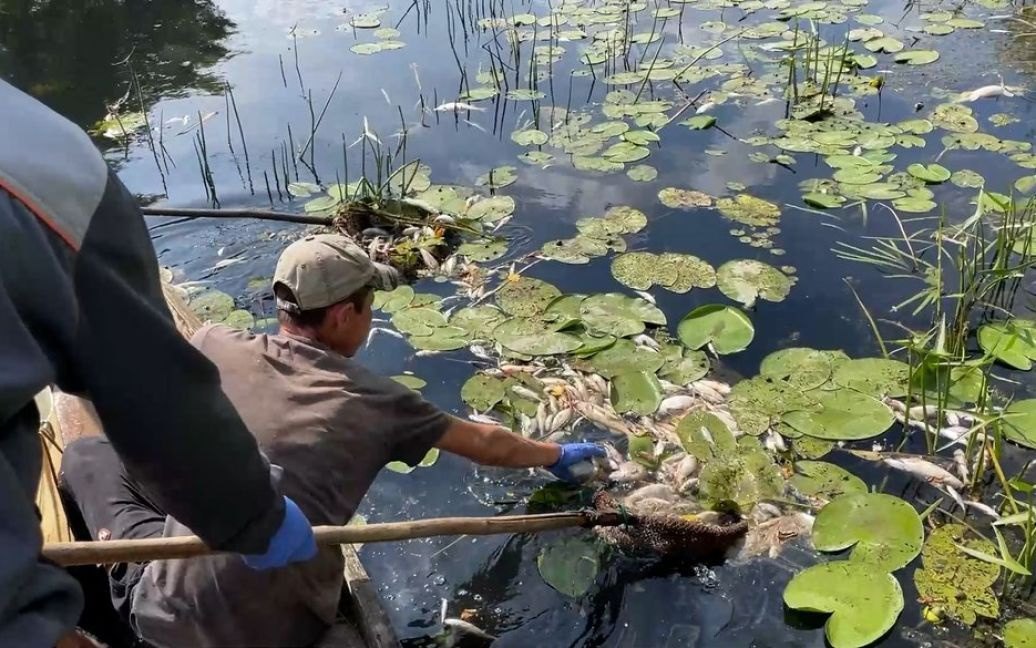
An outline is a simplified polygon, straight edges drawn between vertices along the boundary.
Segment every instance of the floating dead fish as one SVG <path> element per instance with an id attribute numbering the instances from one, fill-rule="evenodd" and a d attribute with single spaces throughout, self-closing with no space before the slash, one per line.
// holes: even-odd
<path id="1" fill-rule="evenodd" d="M 953 457 L 955 467 L 962 481 L 968 481 L 969 475 L 966 456 L 962 449 L 959 448 L 954 450 Z"/>
<path id="2" fill-rule="evenodd" d="M 985 98 L 993 98 L 1002 96 L 1009 97 L 1014 97 L 1016 92 L 1021 90 L 1021 88 L 1008 87 L 1003 84 L 993 84 L 980 87 L 970 91 L 962 93 L 958 101 L 968 103 L 978 101 Z"/>
<path id="3" fill-rule="evenodd" d="M 468 418 L 473 421 L 479 423 L 491 425 L 502 425 L 501 421 L 493 417 L 483 414 L 478 413 L 468 414 Z"/>
<path id="4" fill-rule="evenodd" d="M 439 269 L 440 264 L 436 258 L 427 250 L 423 248 L 419 248 L 419 253 L 426 267 L 433 272 Z"/>
<path id="5" fill-rule="evenodd" d="M 549 423 L 549 430 L 551 433 L 556 432 L 566 427 L 571 422 L 574 417 L 574 410 L 570 408 L 566 408 L 554 414 Z"/>
<path id="6" fill-rule="evenodd" d="M 787 452 L 788 448 L 782 436 L 772 430 L 768 430 L 763 443 L 764 447 L 771 453 L 782 453 Z"/>
<path id="7" fill-rule="evenodd" d="M 381 228 L 375 227 L 368 227 L 361 231 L 361 237 L 366 238 L 375 237 L 390 238 L 391 235 L 388 232 Z"/>
<path id="8" fill-rule="evenodd" d="M 1001 516 L 995 509 L 981 502 L 975 501 L 965 501 L 966 508 L 977 510 L 995 519 L 999 519 Z"/>
<path id="9" fill-rule="evenodd" d="M 811 533 L 815 517 L 801 512 L 796 512 L 772 519 L 755 526 L 751 525 L 737 554 L 737 559 L 745 559 L 765 555 L 771 558 L 776 558 L 780 553 L 781 548 L 788 542 L 798 537 L 807 535 Z"/>
<path id="10" fill-rule="evenodd" d="M 657 340 L 645 334 L 640 334 L 633 337 L 632 340 L 636 345 L 650 349 L 655 351 L 659 350 L 660 346 Z"/>
<path id="11" fill-rule="evenodd" d="M 634 506 L 639 502 L 646 499 L 658 499 L 670 502 L 674 502 L 680 499 L 678 494 L 668 485 L 657 483 L 653 483 L 638 488 L 633 491 L 623 499 L 623 503 L 630 507 Z"/>
<path id="12" fill-rule="evenodd" d="M 421 231 L 421 228 L 416 226 L 408 226 L 402 230 L 402 235 L 408 237 L 418 233 Z"/>
<path id="13" fill-rule="evenodd" d="M 491 356 L 486 348 L 480 345 L 473 344 L 468 347 L 469 351 L 474 355 L 479 358 L 488 361 L 492 361 L 493 357 Z"/>
<path id="14" fill-rule="evenodd" d="M 434 110 L 438 112 L 457 111 L 471 111 L 480 112 L 485 111 L 485 108 L 476 106 L 463 102 L 445 102 L 436 107 Z"/>
<path id="15" fill-rule="evenodd" d="M 470 622 L 455 618 L 448 618 L 441 621 L 447 634 L 445 645 L 449 648 L 483 648 L 489 646 L 498 638 L 487 633 Z"/>
<path id="16" fill-rule="evenodd" d="M 699 465 L 697 458 L 687 453 L 680 461 L 675 468 L 674 475 L 678 484 L 683 484 L 697 473 Z"/>
<path id="17" fill-rule="evenodd" d="M 649 478 L 649 471 L 642 465 L 633 461 L 625 461 L 620 464 L 618 468 L 609 474 L 609 479 L 614 482 L 619 483 L 629 483 L 643 481 Z"/>
<path id="18" fill-rule="evenodd" d="M 441 351 L 433 350 L 420 350 L 415 353 L 415 357 L 429 357 L 438 355 L 442 353 Z"/>
<path id="19" fill-rule="evenodd" d="M 404 335 L 392 329 L 381 327 L 371 327 L 366 343 L 368 346 L 377 334 L 385 334 L 400 339 L 404 339 Z"/>
<path id="20" fill-rule="evenodd" d="M 440 223 L 448 224 L 452 225 L 456 223 L 455 218 L 449 215 L 445 214 L 440 214 L 433 219 L 433 222 Z"/>
<path id="21" fill-rule="evenodd" d="M 657 416 L 663 416 L 678 412 L 685 411 L 695 404 L 695 399 L 691 396 L 685 394 L 681 394 L 668 397 L 662 400 L 656 413 Z"/>
<path id="22" fill-rule="evenodd" d="M 696 109 L 696 114 L 702 114 L 710 111 L 715 108 L 718 104 L 714 102 L 710 101 L 703 104 Z"/>
<path id="23" fill-rule="evenodd" d="M 512 392 L 519 397 L 538 402 L 542 401 L 542 397 L 538 394 L 525 386 L 519 385 L 514 385 L 511 389 Z"/>
<path id="24" fill-rule="evenodd" d="M 643 299 L 647 301 L 653 305 L 656 305 L 656 301 L 655 297 L 648 292 L 639 290 L 636 290 L 635 293 Z"/>
<path id="25" fill-rule="evenodd" d="M 964 486 L 963 482 L 950 472 L 931 462 L 919 457 L 909 456 L 898 456 L 896 457 L 885 457 L 880 461 L 892 468 L 906 472 L 934 486 L 949 486 L 960 490 Z"/>

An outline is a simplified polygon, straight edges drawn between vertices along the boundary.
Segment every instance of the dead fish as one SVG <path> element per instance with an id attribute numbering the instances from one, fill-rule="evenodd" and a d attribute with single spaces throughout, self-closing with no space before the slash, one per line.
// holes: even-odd
<path id="1" fill-rule="evenodd" d="M 639 502 L 646 499 L 656 499 L 674 503 L 679 497 L 677 493 L 668 485 L 657 483 L 653 483 L 638 488 L 633 491 L 623 499 L 623 503 L 629 507 L 633 507 Z"/>
<path id="2" fill-rule="evenodd" d="M 535 418 L 537 430 L 542 433 L 546 433 L 551 431 L 549 427 L 548 416 L 548 403 L 541 401 L 537 407 Z"/>
<path id="3" fill-rule="evenodd" d="M 710 111 L 715 108 L 718 104 L 714 102 L 710 101 L 703 104 L 696 109 L 696 114 L 702 114 Z"/>
<path id="4" fill-rule="evenodd" d="M 423 248 L 419 248 L 420 255 L 426 267 L 433 272 L 439 269 L 439 262 L 429 251 Z"/>
<path id="5" fill-rule="evenodd" d="M 525 386 L 519 385 L 515 385 L 511 387 L 511 391 L 516 395 L 522 398 L 533 401 L 538 403 L 542 401 L 541 396 Z"/>
<path id="6" fill-rule="evenodd" d="M 906 414 L 912 419 L 920 420 L 933 418 L 938 415 L 939 409 L 937 405 L 929 405 L 925 406 L 915 406 L 908 409 Z"/>
<path id="7" fill-rule="evenodd" d="M 600 444 L 604 449 L 606 454 L 606 459 L 613 469 L 617 469 L 625 460 L 623 456 L 611 443 L 604 442 Z"/>
<path id="8" fill-rule="evenodd" d="M 783 438 L 780 434 L 768 429 L 763 444 L 766 449 L 772 453 L 782 453 L 787 451 L 787 446 Z"/>
<path id="9" fill-rule="evenodd" d="M 775 558 L 780 554 L 780 550 L 783 545 L 797 537 L 807 535 L 811 533 L 815 517 L 801 512 L 796 512 L 766 521 L 756 526 L 751 526 L 737 554 L 738 559 L 746 559 L 766 554 L 771 558 Z"/>
<path id="10" fill-rule="evenodd" d="M 416 226 L 408 226 L 402 230 L 402 235 L 408 237 L 420 232 L 421 228 Z"/>
<path id="11" fill-rule="evenodd" d="M 440 211 L 435 206 L 425 201 L 415 198 L 403 198 L 402 202 L 416 207 L 432 214 L 436 214 Z M 420 228 L 413 226 L 409 226 L 403 230 L 403 235 L 409 235 L 413 233 L 413 230 L 419 230 Z"/>
<path id="12" fill-rule="evenodd" d="M 616 470 L 612 471 L 607 477 L 612 481 L 618 483 L 629 483 L 648 480 L 649 476 L 647 469 L 642 465 L 633 461 L 623 461 Z"/>
<path id="13" fill-rule="evenodd" d="M 365 238 L 376 237 L 389 238 L 390 234 L 382 228 L 374 227 L 368 227 L 361 231 L 361 237 Z"/>
<path id="14" fill-rule="evenodd" d="M 592 423 L 605 430 L 619 435 L 626 436 L 632 434 L 632 431 L 627 423 L 619 417 L 607 411 L 602 407 L 588 402 L 573 403 L 573 406 L 581 415 Z"/>
<path id="15" fill-rule="evenodd" d="M 448 618 L 441 621 L 447 635 L 445 645 L 449 648 L 484 648 L 490 646 L 498 637 L 487 633 L 470 622 L 455 618 Z"/>
<path id="16" fill-rule="evenodd" d="M 962 481 L 967 481 L 969 476 L 966 455 L 962 449 L 959 448 L 954 450 L 953 457 L 955 467 Z"/>
<path id="17" fill-rule="evenodd" d="M 967 92 L 962 93 L 958 101 L 968 103 L 978 101 L 984 98 L 990 98 L 1003 96 L 1010 97 L 1015 97 L 1014 92 L 1020 90 L 1020 88 L 1014 88 L 1006 86 L 1002 84 L 986 85 Z"/>
<path id="18" fill-rule="evenodd" d="M 653 338 L 645 334 L 640 334 L 633 337 L 632 340 L 636 345 L 648 348 L 655 351 L 658 351 L 660 347 L 659 343 Z"/>
<path id="19" fill-rule="evenodd" d="M 474 111 L 478 112 L 485 111 L 485 108 L 476 106 L 463 102 L 445 102 L 436 107 L 434 110 L 439 112 L 454 111 Z"/>
<path id="20" fill-rule="evenodd" d="M 674 475 L 678 484 L 682 484 L 696 474 L 699 466 L 699 462 L 693 455 L 687 454 L 680 461 L 677 465 L 674 471 Z"/>
<path id="21" fill-rule="evenodd" d="M 968 508 L 973 508 L 995 519 L 999 519 L 1001 516 L 995 509 L 983 503 L 976 501 L 966 501 L 965 503 Z"/>
<path id="22" fill-rule="evenodd" d="M 574 416 L 574 410 L 570 408 L 566 408 L 554 414 L 549 423 L 549 431 L 554 432 L 558 431 L 566 427 L 570 423 Z"/>
<path id="23" fill-rule="evenodd" d="M 501 425 L 501 421 L 493 417 L 483 414 L 478 413 L 468 414 L 468 418 L 473 421 L 479 423 L 491 425 Z"/>
<path id="24" fill-rule="evenodd" d="M 394 330 L 382 327 L 371 327 L 366 343 L 368 346 L 377 334 L 386 334 L 399 339 L 404 339 L 404 335 Z"/>
<path id="25" fill-rule="evenodd" d="M 415 357 L 430 357 L 439 355 L 443 352 L 434 350 L 420 350 L 415 353 Z"/>
<path id="26" fill-rule="evenodd" d="M 695 403 L 695 399 L 691 396 L 685 394 L 681 394 L 668 397 L 662 400 L 656 413 L 657 416 L 663 416 L 677 412 L 681 412 L 687 410 Z"/>
<path id="27" fill-rule="evenodd" d="M 456 219 L 450 215 L 444 214 L 440 214 L 433 219 L 433 222 L 440 223 L 448 224 L 452 225 L 456 223 Z"/>
<path id="28" fill-rule="evenodd" d="M 647 292 L 646 291 L 636 290 L 635 293 L 639 296 L 653 305 L 656 305 L 656 301 L 654 296 Z"/>
<path id="29" fill-rule="evenodd" d="M 919 457 L 907 456 L 899 457 L 885 457 L 881 461 L 892 468 L 906 472 L 934 486 L 947 486 L 958 489 L 964 488 L 963 482 L 951 473 L 937 465 Z"/>
<path id="30" fill-rule="evenodd" d="M 486 348 L 480 345 L 470 345 L 468 348 L 471 353 L 482 360 L 491 361 L 493 360 L 493 357 L 491 356 Z"/>
<path id="31" fill-rule="evenodd" d="M 594 391 L 601 394 L 608 393 L 609 389 L 607 381 L 604 377 L 598 374 L 586 374 L 586 384 Z"/>

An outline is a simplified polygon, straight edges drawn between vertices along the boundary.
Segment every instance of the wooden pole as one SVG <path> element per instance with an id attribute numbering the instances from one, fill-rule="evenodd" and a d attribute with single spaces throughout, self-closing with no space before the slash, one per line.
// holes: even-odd
<path id="1" fill-rule="evenodd" d="M 625 523 L 620 513 L 600 512 L 568 512 L 562 513 L 489 517 L 466 517 L 438 518 L 357 526 L 314 526 L 314 534 L 319 545 L 331 545 L 384 542 L 448 535 L 482 535 L 532 533 L 573 527 L 614 526 Z M 184 536 L 141 539 L 56 543 L 44 545 L 42 553 L 46 559 L 63 566 L 115 563 L 187 558 L 224 553 L 207 547 L 198 536 Z"/>
<path id="2" fill-rule="evenodd" d="M 328 226 L 332 225 L 334 220 L 330 217 L 300 214 L 268 210 L 250 209 L 208 209 L 164 207 L 142 207 L 141 212 L 147 216 L 161 216 L 195 218 L 249 218 Z"/>

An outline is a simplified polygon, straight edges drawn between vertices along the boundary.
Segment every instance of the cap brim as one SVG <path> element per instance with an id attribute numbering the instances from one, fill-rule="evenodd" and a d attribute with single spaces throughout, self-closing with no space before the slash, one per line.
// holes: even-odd
<path id="1" fill-rule="evenodd" d="M 401 282 L 401 277 L 398 271 L 394 267 L 379 263 L 373 263 L 375 271 L 370 283 L 375 289 L 388 291 L 392 290 L 399 286 Z"/>

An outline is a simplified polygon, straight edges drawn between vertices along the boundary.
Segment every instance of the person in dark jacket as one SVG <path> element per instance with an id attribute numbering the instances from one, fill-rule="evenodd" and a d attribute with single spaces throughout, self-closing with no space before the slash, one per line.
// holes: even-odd
<path id="1" fill-rule="evenodd" d="M 213 547 L 240 553 L 252 568 L 265 569 L 311 558 L 317 553 L 309 522 L 294 503 L 278 494 L 271 481 L 270 466 L 221 388 L 215 367 L 179 335 L 163 299 L 155 254 L 135 199 L 117 179 L 83 131 L 27 95 L 0 80 L 0 521 L 0 646 L 51 647 L 76 624 L 83 602 L 79 587 L 65 571 L 40 559 L 41 533 L 33 501 L 41 470 L 39 413 L 32 397 L 48 385 L 91 398 L 109 440 L 126 470 L 147 496 Z"/>

